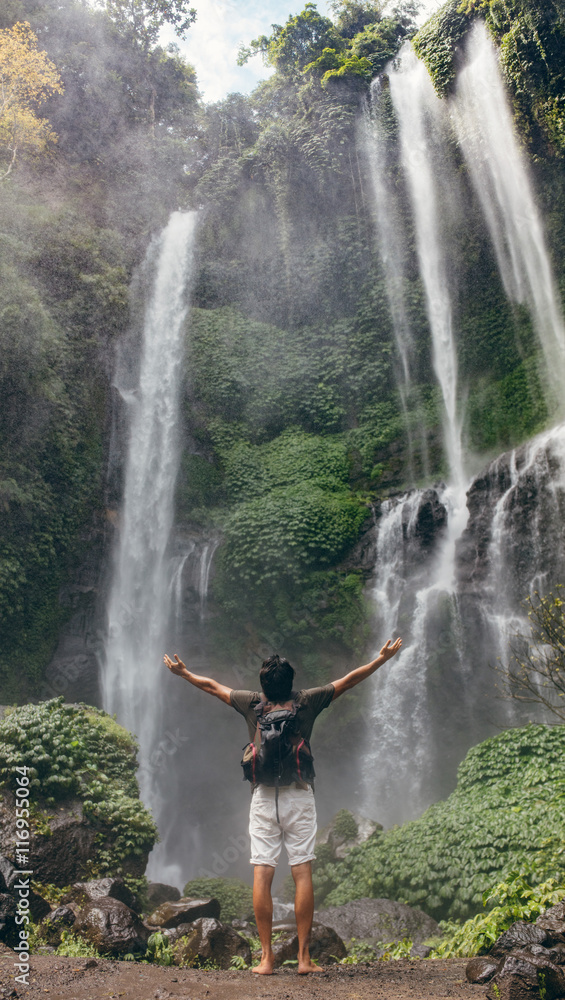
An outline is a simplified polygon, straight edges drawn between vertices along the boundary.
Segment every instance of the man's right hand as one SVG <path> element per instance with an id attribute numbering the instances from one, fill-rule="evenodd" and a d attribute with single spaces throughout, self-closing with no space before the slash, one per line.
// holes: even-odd
<path id="1" fill-rule="evenodd" d="M 174 661 L 165 653 L 164 659 L 164 663 L 172 673 L 178 676 L 183 676 L 183 672 L 186 668 L 185 664 L 179 659 L 178 654 L 174 654 Z"/>

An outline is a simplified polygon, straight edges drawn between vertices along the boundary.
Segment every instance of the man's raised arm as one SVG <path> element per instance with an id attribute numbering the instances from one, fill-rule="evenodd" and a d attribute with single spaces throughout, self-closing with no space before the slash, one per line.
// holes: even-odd
<path id="1" fill-rule="evenodd" d="M 174 654 L 174 661 L 165 653 L 164 660 L 165 664 L 172 673 L 187 680 L 188 682 L 207 693 L 211 694 L 227 704 L 231 704 L 230 697 L 232 689 L 218 682 L 211 678 L 197 675 L 189 671 L 183 662 L 179 659 L 178 654 Z"/>
<path id="2" fill-rule="evenodd" d="M 333 681 L 334 690 L 333 701 L 346 691 L 352 688 L 375 672 L 382 664 L 392 657 L 400 650 L 402 643 L 402 639 L 398 638 L 394 642 L 390 640 L 382 647 L 377 658 L 369 663 L 355 669 L 334 682 Z"/>

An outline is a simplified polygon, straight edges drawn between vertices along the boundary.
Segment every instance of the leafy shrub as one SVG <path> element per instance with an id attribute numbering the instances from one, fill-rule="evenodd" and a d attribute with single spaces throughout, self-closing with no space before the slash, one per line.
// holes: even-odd
<path id="1" fill-rule="evenodd" d="M 45 807 L 77 796 L 82 800 L 84 815 L 99 827 L 97 837 L 100 848 L 91 874 L 120 874 L 129 860 L 149 852 L 156 841 L 157 829 L 150 815 L 140 802 L 136 775 L 136 739 L 102 710 L 85 706 L 65 705 L 62 696 L 47 702 L 9 709 L 0 723 L 0 787 L 16 788 L 16 767 L 28 766 L 30 781 L 30 799 L 33 806 L 32 823 L 45 818 Z"/>
<path id="2" fill-rule="evenodd" d="M 208 897 L 216 898 L 219 902 L 221 907 L 221 918 L 225 923 L 237 918 L 242 919 L 249 917 L 253 912 L 253 893 L 251 888 L 239 878 L 200 878 L 189 881 L 184 887 L 183 896 L 195 898 Z"/>
<path id="3" fill-rule="evenodd" d="M 505 879 L 484 895 L 484 905 L 494 900 L 497 904 L 485 914 L 478 914 L 461 925 L 445 922 L 440 925 L 445 938 L 433 948 L 433 954 L 438 957 L 472 956 L 487 952 L 502 933 L 518 920 L 533 921 L 548 908 L 565 899 L 565 888 L 554 879 L 550 879 L 540 884 L 531 884 L 524 871 L 518 872 L 513 871 L 508 873 Z"/>
<path id="4" fill-rule="evenodd" d="M 565 859 L 560 852 L 565 834 L 565 726 L 532 725 L 507 731 L 472 748 L 458 770 L 458 786 L 449 798 L 430 807 L 421 818 L 382 833 L 378 838 L 353 849 L 342 862 L 330 863 L 316 873 L 319 900 L 325 896 L 325 905 L 340 905 L 350 900 L 367 896 L 391 898 L 420 908 L 437 919 L 469 918 L 481 909 L 484 893 L 507 872 L 529 864 L 534 884 L 565 872 Z"/>
<path id="5" fill-rule="evenodd" d="M 345 841 L 354 839 L 358 833 L 358 825 L 350 811 L 341 808 L 336 815 L 333 822 L 333 830 L 338 837 L 342 837 Z"/>

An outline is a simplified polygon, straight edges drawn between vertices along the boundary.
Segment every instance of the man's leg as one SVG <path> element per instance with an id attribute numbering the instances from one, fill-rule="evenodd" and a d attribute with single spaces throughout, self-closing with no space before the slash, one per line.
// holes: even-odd
<path id="1" fill-rule="evenodd" d="M 272 903 L 271 887 L 275 870 L 272 866 L 255 864 L 254 869 L 253 903 L 258 932 L 262 949 L 262 955 L 260 964 L 252 969 L 253 973 L 264 974 L 272 974 L 274 967 L 274 958 L 271 945 L 273 904 Z"/>
<path id="2" fill-rule="evenodd" d="M 323 970 L 311 960 L 309 952 L 309 944 L 313 919 L 314 907 L 314 896 L 312 880 L 312 866 L 310 861 L 291 866 L 292 875 L 295 883 L 295 912 L 299 944 L 298 957 L 298 974 L 304 974 Z"/>

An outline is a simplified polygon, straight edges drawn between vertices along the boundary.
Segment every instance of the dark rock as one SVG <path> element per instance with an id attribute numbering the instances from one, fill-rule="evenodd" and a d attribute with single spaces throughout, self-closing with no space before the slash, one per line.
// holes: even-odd
<path id="1" fill-rule="evenodd" d="M 183 897 L 177 902 L 165 902 L 155 910 L 147 920 L 148 925 L 161 928 L 170 928 L 175 927 L 182 923 L 190 923 L 202 918 L 213 918 L 219 921 L 220 913 L 220 903 L 215 899 L 194 899 Z"/>
<path id="2" fill-rule="evenodd" d="M 89 940 L 100 951 L 117 955 L 133 952 L 144 952 L 149 933 L 137 915 L 123 903 L 110 897 L 103 897 L 95 902 L 91 902 L 79 913 L 74 925 L 74 929 Z"/>
<path id="3" fill-rule="evenodd" d="M 536 919 L 536 926 L 545 932 L 546 938 L 548 944 L 561 944 L 565 943 L 565 900 L 548 909 Z"/>
<path id="4" fill-rule="evenodd" d="M 414 944 L 411 949 L 410 954 L 410 958 L 418 958 L 425 959 L 429 957 L 432 951 L 432 947 L 421 944 Z"/>
<path id="5" fill-rule="evenodd" d="M 469 983 L 477 984 L 484 984 L 491 980 L 498 968 L 500 961 L 489 956 L 482 956 L 471 959 L 466 966 L 466 977 Z"/>
<path id="6" fill-rule="evenodd" d="M 76 914 L 68 905 L 61 905 L 49 913 L 44 919 L 42 923 L 42 934 L 49 944 L 57 947 L 61 942 L 61 934 L 63 930 L 74 925 L 76 918 Z"/>
<path id="7" fill-rule="evenodd" d="M 15 923 L 16 909 L 16 901 L 12 895 L 5 893 L 0 893 L 0 940 L 11 946 L 17 942 L 17 928 Z"/>
<path id="8" fill-rule="evenodd" d="M 181 898 L 181 894 L 178 888 L 161 883 L 153 882 L 149 882 L 147 892 L 147 897 L 152 911 L 165 902 L 176 902 Z"/>
<path id="9" fill-rule="evenodd" d="M 249 965 L 251 961 L 251 952 L 248 942 L 229 925 L 220 923 L 217 919 L 204 917 L 192 922 L 184 935 L 178 939 L 173 947 L 174 960 L 175 964 L 197 965 L 208 961 L 214 963 L 221 969 L 229 969 L 233 956 L 239 956 Z"/>
<path id="10" fill-rule="evenodd" d="M 30 889 L 28 898 L 30 914 L 34 923 L 38 923 L 52 911 L 50 905 L 41 895 Z"/>
<path id="11" fill-rule="evenodd" d="M 63 887 L 71 884 L 84 877 L 89 859 L 96 856 L 97 850 L 95 843 L 97 832 L 88 822 L 83 815 L 81 800 L 72 800 L 53 810 L 48 819 L 51 834 L 46 836 L 32 829 L 29 844 L 30 850 L 28 866 L 33 872 L 36 880 L 45 884 L 52 884 Z M 6 796 L 0 803 L 0 850 L 10 861 L 13 857 L 13 846 L 15 842 L 15 810 L 13 806 L 14 800 Z"/>
<path id="12" fill-rule="evenodd" d="M 347 951 L 342 940 L 333 928 L 316 922 L 312 929 L 310 944 L 310 954 L 312 959 L 322 964 L 332 964 L 346 956 Z M 279 936 L 273 943 L 273 951 L 275 958 L 275 966 L 279 966 L 290 960 L 296 960 L 298 956 L 298 937 L 295 926 L 289 925 L 278 927 Z"/>
<path id="13" fill-rule="evenodd" d="M 565 944 L 559 944 L 550 948 L 536 944 L 527 946 L 527 951 L 533 955 L 542 956 L 555 965 L 560 965 L 565 964 Z"/>
<path id="14" fill-rule="evenodd" d="M 538 1000 L 542 994 L 545 1000 L 553 1000 L 565 996 L 565 976 L 563 971 L 545 959 L 524 951 L 518 951 L 503 957 L 496 974 L 489 983 L 486 994 L 488 1000 Z"/>
<path id="15" fill-rule="evenodd" d="M 5 893 L 11 892 L 13 885 L 18 879 L 15 867 L 6 857 L 0 855 L 0 892 Z"/>
<path id="16" fill-rule="evenodd" d="M 491 956 L 500 958 L 514 949 L 522 949 L 531 945 L 543 945 L 547 939 L 547 934 L 542 928 L 535 924 L 517 921 L 506 931 L 499 937 L 492 947 L 489 952 Z"/>
<path id="17" fill-rule="evenodd" d="M 123 903 L 131 909 L 137 910 L 137 901 L 134 894 L 120 877 L 112 878 L 109 877 L 101 879 L 75 883 L 72 888 L 77 891 L 75 898 L 85 902 L 93 902 L 105 897 L 116 899 Z"/>
<path id="18" fill-rule="evenodd" d="M 335 930 L 341 939 L 347 942 L 354 938 L 358 941 L 367 942 L 374 946 L 379 942 L 398 942 L 408 937 L 415 944 L 420 944 L 428 938 L 436 936 L 440 933 L 438 923 L 422 911 L 401 903 L 385 899 L 376 899 L 366 898 L 347 903 L 342 906 L 319 911 L 314 915 L 317 921 Z"/>

